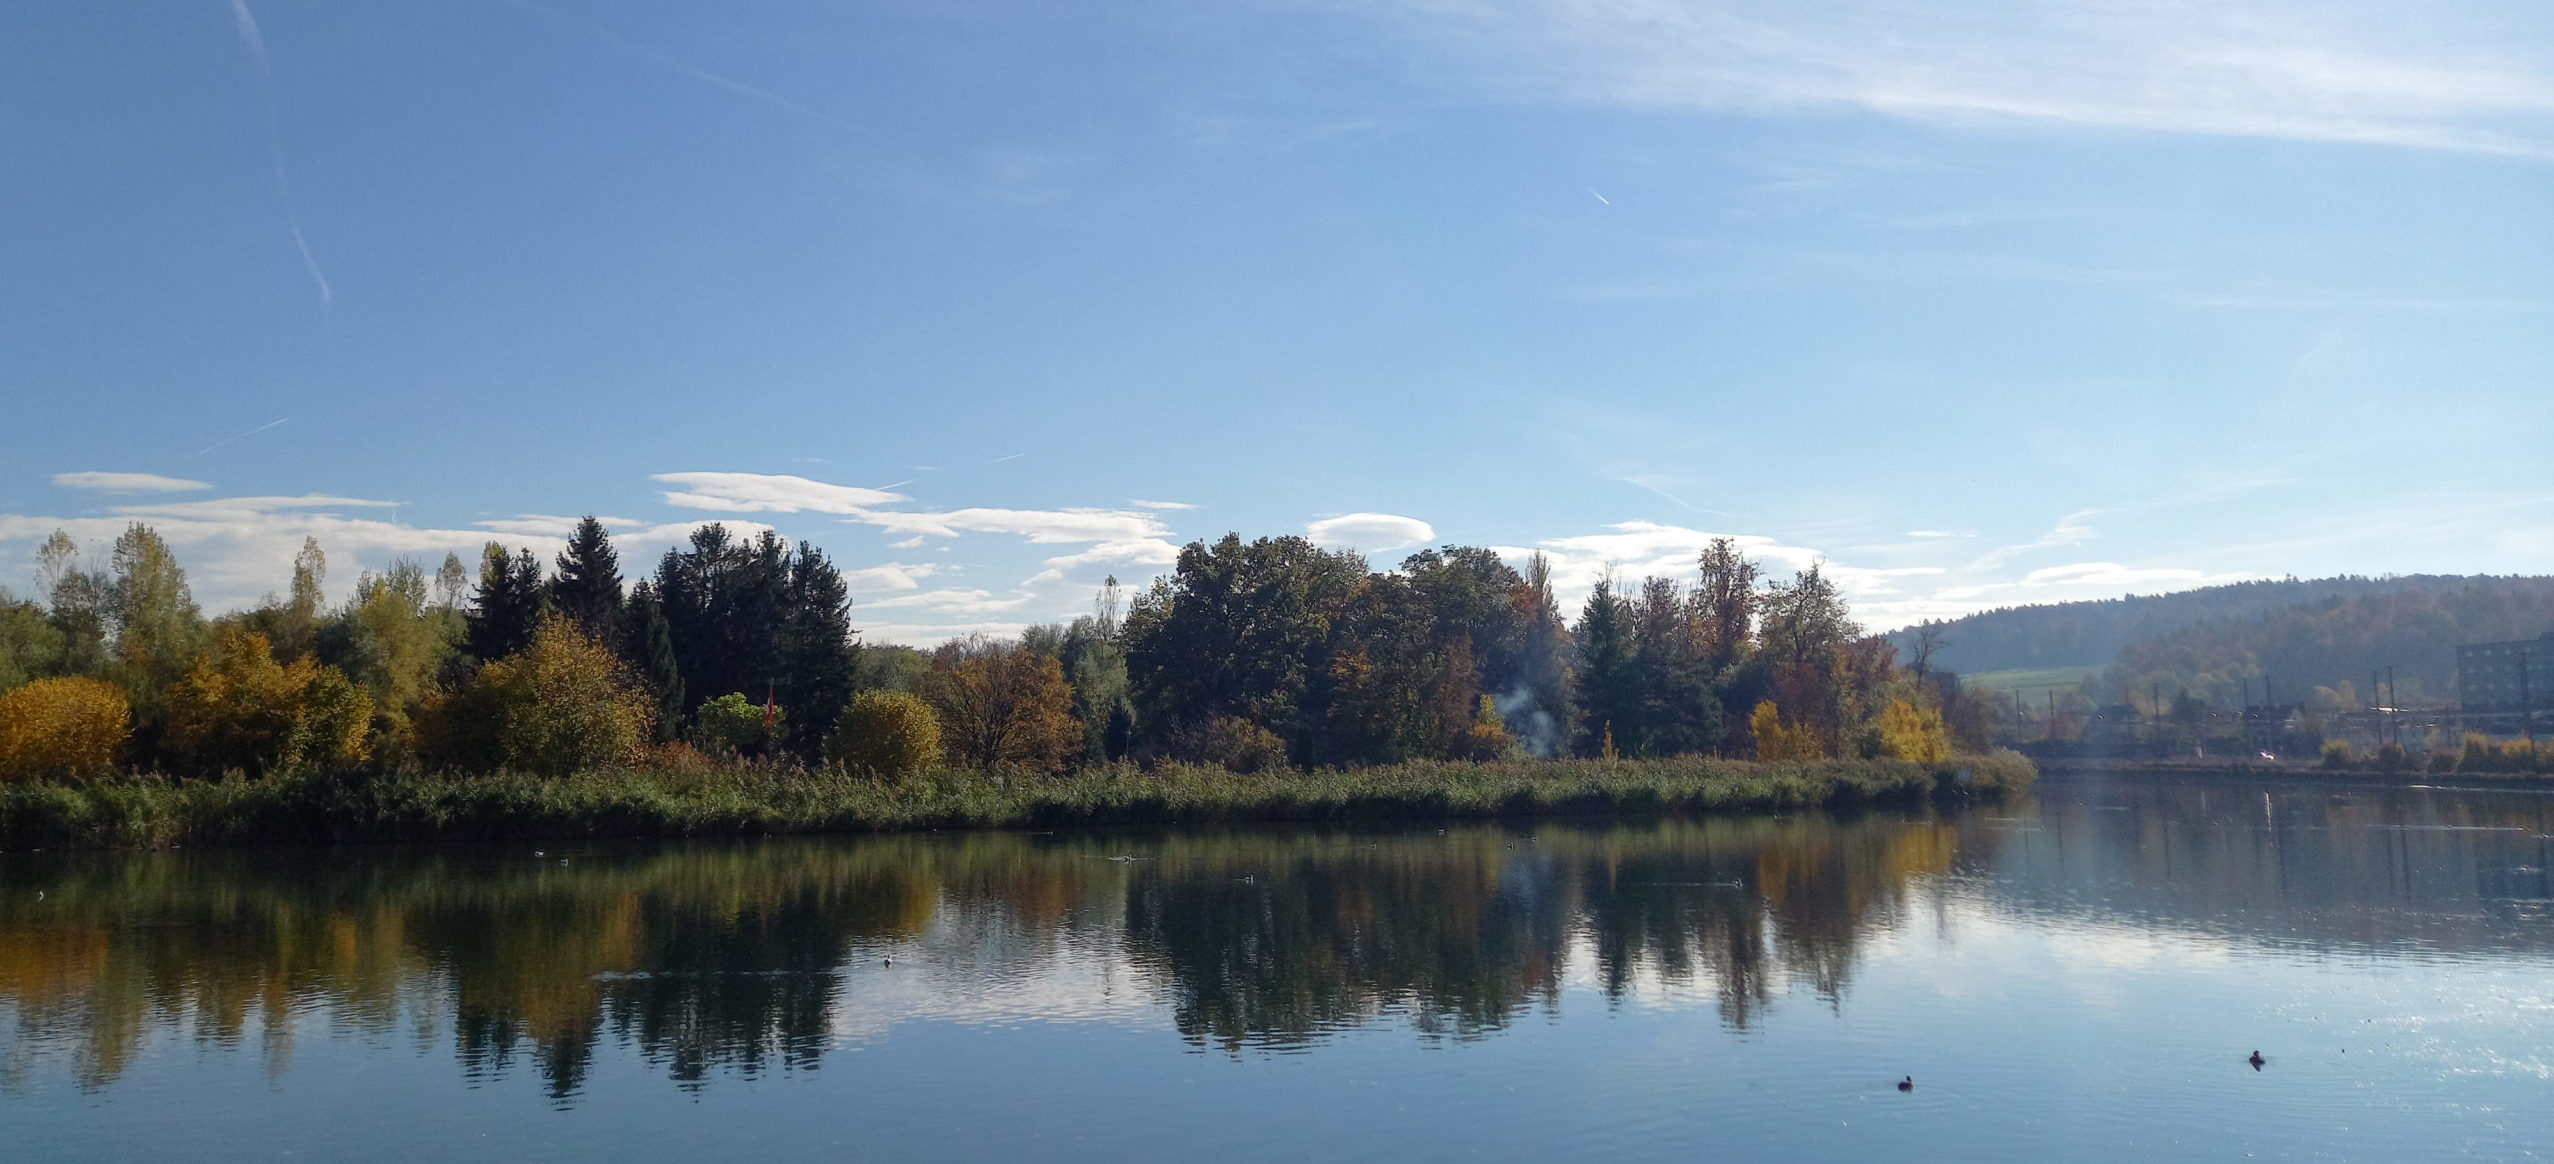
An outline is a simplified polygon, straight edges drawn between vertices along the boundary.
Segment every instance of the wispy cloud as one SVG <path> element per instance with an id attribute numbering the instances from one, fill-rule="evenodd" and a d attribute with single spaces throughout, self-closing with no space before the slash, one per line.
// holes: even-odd
<path id="1" fill-rule="evenodd" d="M 2086 523 L 2086 519 L 2101 512 L 2097 509 L 2084 509 L 2064 516 L 2047 532 L 2030 541 L 1998 547 L 1980 555 L 1972 565 L 1973 570 L 1991 570 L 2000 567 L 2017 557 L 2047 549 L 2079 545 L 2100 536 L 2098 531 Z"/>
<path id="2" fill-rule="evenodd" d="M 1407 0 L 1392 8 L 1420 44 L 1454 52 L 1460 83 L 1500 85 L 1574 100 L 1655 108 L 1758 111 L 1847 107 L 1931 122 L 2032 124 L 2354 143 L 2542 157 L 2554 156 L 2554 67 L 2541 36 L 2517 35 L 2544 22 L 2540 8 L 2507 0 L 2448 6 L 2274 0 L 1854 0 L 1811 6 L 1780 0 Z"/>
<path id="3" fill-rule="evenodd" d="M 162 493 L 206 490 L 212 487 L 206 482 L 142 473 L 87 471 L 54 474 L 50 480 L 56 487 L 110 493 Z"/>
<path id="4" fill-rule="evenodd" d="M 666 503 L 678 507 L 733 512 L 757 512 L 853 514 L 907 500 L 906 496 L 882 490 L 826 483 L 799 476 L 727 472 L 679 472 L 652 475 L 652 480 L 678 487 L 663 494 Z"/>
<path id="5" fill-rule="evenodd" d="M 1143 509 L 1174 511 L 1192 510 L 1197 508 L 1195 504 L 1181 502 L 1137 499 L 1128 499 L 1127 504 Z"/>

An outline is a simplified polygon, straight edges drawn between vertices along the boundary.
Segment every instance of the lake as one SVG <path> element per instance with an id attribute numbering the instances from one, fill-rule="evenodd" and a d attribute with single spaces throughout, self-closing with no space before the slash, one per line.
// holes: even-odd
<path id="1" fill-rule="evenodd" d="M 2522 1158 L 2554 1144 L 2554 799 L 2533 793 L 2283 781 L 2104 779 L 2057 774 L 2024 801 L 1965 809 L 1670 821 L 1564 821 L 419 849 L 0 855 L 0 1140 L 13 1160 L 129 1159 L 1160 1158 L 2309 1159 Z"/>

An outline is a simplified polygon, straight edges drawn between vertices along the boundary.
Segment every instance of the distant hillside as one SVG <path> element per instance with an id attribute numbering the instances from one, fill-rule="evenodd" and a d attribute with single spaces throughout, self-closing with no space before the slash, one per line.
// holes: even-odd
<path id="1" fill-rule="evenodd" d="M 1946 623 L 1934 665 L 1970 673 L 2027 668 L 2108 667 L 2109 687 L 2187 684 L 2195 694 L 2225 687 L 2221 701 L 2233 699 L 2240 680 L 2269 674 L 2290 694 L 2351 680 L 2364 689 L 2370 669 L 2393 663 L 2406 698 L 2452 699 L 2454 647 L 2460 643 L 2534 637 L 2554 627 L 2554 578 L 2534 576 L 2415 576 L 2250 582 L 2157 596 L 2000 609 Z M 1915 643 L 1912 629 L 1891 634 L 1903 656 Z"/>

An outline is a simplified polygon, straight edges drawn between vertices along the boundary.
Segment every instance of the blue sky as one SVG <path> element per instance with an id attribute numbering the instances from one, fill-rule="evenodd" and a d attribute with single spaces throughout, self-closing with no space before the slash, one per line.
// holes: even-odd
<path id="1" fill-rule="evenodd" d="M 1511 0 L 1221 4 L 384 2 L 15 5 L 0 25 L 0 585 L 27 589 L 36 540 L 59 526 L 98 546 L 135 518 L 171 536 L 208 608 L 236 607 L 280 587 L 303 535 L 320 536 L 340 592 L 360 568 L 503 540 L 547 548 L 577 513 L 610 517 L 639 566 L 704 519 L 769 525 L 827 548 L 856 580 L 855 622 L 875 638 L 916 643 L 1076 613 L 1104 574 L 1140 581 L 1194 537 L 1307 532 L 1388 563 L 1430 541 L 1552 552 L 1573 595 L 1604 570 L 1684 572 L 1709 534 L 1741 535 L 1778 569 L 1827 560 L 1875 628 L 1983 608 L 2288 574 L 2554 571 L 2554 9 L 2534 3 Z"/>

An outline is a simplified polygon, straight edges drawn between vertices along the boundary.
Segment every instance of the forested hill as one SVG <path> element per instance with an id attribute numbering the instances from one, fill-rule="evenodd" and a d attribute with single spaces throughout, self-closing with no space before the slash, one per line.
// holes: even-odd
<path id="1" fill-rule="evenodd" d="M 2409 576 L 2247 582 L 2162 595 L 1998 609 L 1945 623 L 1933 665 L 1970 674 L 2023 668 L 2102 667 L 2126 661 L 2142 672 L 2161 664 L 2160 657 L 2123 661 L 2122 651 L 2144 643 L 2143 656 L 2168 639 L 2176 650 L 2214 656 L 2226 651 L 2253 651 L 2264 669 L 2283 662 L 2292 678 L 2329 684 L 2393 661 L 2399 668 L 2419 658 L 2422 671 L 2452 672 L 2453 648 L 2457 643 L 2533 637 L 2554 627 L 2554 576 Z M 1903 655 L 1912 650 L 1917 633 L 1911 628 L 1889 635 Z"/>

